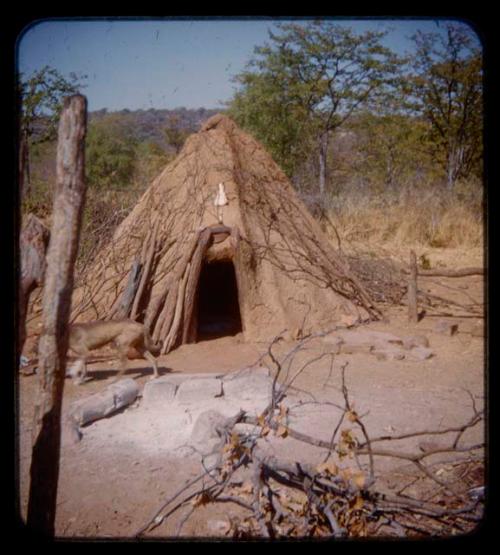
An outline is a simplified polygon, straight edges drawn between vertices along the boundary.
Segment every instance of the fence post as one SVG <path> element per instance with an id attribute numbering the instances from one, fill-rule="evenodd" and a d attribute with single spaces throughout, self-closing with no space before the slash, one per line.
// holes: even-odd
<path id="1" fill-rule="evenodd" d="M 27 522 L 31 529 L 46 536 L 54 536 L 59 463 L 61 426 L 61 407 L 64 384 L 68 333 L 67 325 L 70 315 L 74 265 L 76 259 L 84 200 L 86 191 L 84 175 L 84 144 L 86 131 L 87 101 L 83 95 L 75 95 L 65 99 L 58 130 L 56 189 L 54 198 L 51 237 L 47 255 L 47 263 L 44 287 L 42 331 L 39 344 L 39 357 L 38 392 L 36 400 L 32 434 L 32 455 Z"/>
<path id="2" fill-rule="evenodd" d="M 409 322 L 414 323 L 418 322 L 417 285 L 417 269 L 416 254 L 412 249 L 410 252 L 410 271 L 408 281 L 408 316 Z"/>

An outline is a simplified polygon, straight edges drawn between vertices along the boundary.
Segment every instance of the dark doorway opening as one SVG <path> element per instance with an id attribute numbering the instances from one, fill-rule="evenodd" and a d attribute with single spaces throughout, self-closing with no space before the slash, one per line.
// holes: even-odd
<path id="1" fill-rule="evenodd" d="M 197 340 L 204 340 L 241 333 L 242 327 L 238 296 L 238 291 L 234 266 L 231 260 L 205 262 L 202 268 L 199 281 L 198 298 Z"/>

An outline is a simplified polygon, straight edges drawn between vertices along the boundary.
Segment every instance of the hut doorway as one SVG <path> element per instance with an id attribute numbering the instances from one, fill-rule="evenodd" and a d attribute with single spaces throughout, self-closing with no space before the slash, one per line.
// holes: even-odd
<path id="1" fill-rule="evenodd" d="M 219 337 L 236 335 L 242 331 L 242 324 L 238 296 L 238 289 L 234 264 L 230 258 L 221 260 L 204 261 L 201 271 L 198 286 L 197 312 L 196 317 L 197 340 L 215 339 Z"/>

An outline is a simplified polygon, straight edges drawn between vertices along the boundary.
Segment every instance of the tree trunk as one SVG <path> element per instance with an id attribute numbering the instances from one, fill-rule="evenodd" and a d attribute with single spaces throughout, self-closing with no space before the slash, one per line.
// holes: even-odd
<path id="1" fill-rule="evenodd" d="M 464 153 L 463 147 L 455 147 L 455 146 L 449 149 L 447 160 L 447 187 L 449 191 L 453 190 L 457 179 L 460 174 L 462 168 Z"/>
<path id="2" fill-rule="evenodd" d="M 60 437 L 61 428 L 60 415 L 65 373 L 66 354 L 68 343 L 68 321 L 70 313 L 74 265 L 76 259 L 83 206 L 85 198 L 84 163 L 84 144 L 86 129 L 87 104 L 85 96 L 75 95 L 66 99 L 59 123 L 57 157 L 57 178 L 53 209 L 53 221 L 48 255 L 43 300 L 43 325 L 39 348 L 39 359 L 38 392 L 35 408 L 32 436 L 33 447 L 30 473 L 31 477 L 27 521 L 32 530 L 50 536 L 54 536 L 54 531 L 59 465 Z"/>
<path id="3" fill-rule="evenodd" d="M 319 152 L 319 189 L 321 198 L 324 198 L 326 186 L 327 159 L 328 141 L 328 132 L 323 132 L 320 137 Z"/>
<path id="4" fill-rule="evenodd" d="M 26 132 L 21 133 L 21 138 L 19 148 L 19 179 L 20 201 L 28 194 L 30 186 L 30 178 L 29 155 L 29 147 L 28 138 Z"/>

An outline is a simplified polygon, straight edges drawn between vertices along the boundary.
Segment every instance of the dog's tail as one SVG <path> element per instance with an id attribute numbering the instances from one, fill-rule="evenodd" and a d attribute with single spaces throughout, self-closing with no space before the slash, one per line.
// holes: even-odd
<path id="1" fill-rule="evenodd" d="M 159 356 L 162 346 L 162 344 L 160 340 L 158 343 L 154 343 L 147 329 L 145 328 L 144 327 L 144 332 L 145 344 L 146 348 L 155 356 Z"/>

